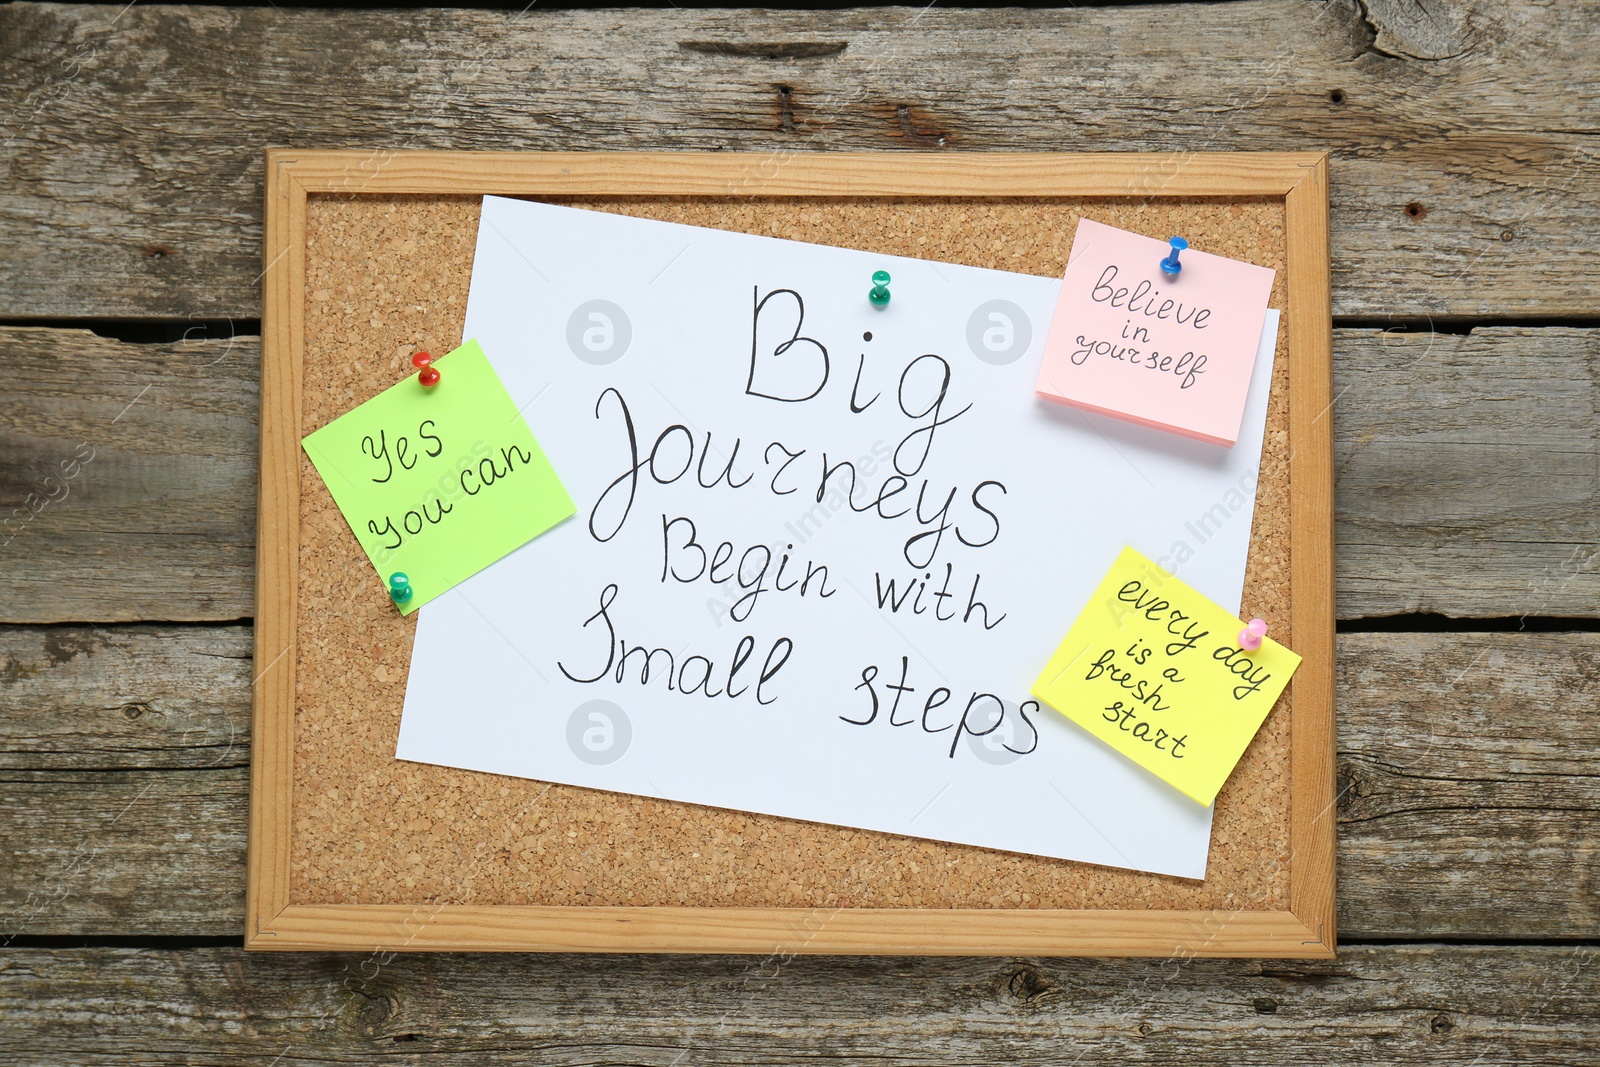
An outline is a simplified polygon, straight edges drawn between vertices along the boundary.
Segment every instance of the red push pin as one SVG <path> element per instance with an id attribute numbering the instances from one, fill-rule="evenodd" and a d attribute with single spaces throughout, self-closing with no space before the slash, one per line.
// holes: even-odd
<path id="1" fill-rule="evenodd" d="M 1250 621 L 1245 629 L 1238 634 L 1238 643 L 1244 650 L 1255 651 L 1260 649 L 1262 641 L 1268 630 L 1268 623 L 1256 617 Z"/>
<path id="2" fill-rule="evenodd" d="M 435 386 L 440 380 L 440 372 L 432 366 L 433 358 L 427 351 L 420 351 L 412 357 L 412 364 L 419 369 L 418 382 L 425 387 Z"/>

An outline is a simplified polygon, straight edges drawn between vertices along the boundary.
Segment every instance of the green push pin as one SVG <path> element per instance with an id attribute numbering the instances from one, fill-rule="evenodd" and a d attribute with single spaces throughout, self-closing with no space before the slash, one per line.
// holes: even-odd
<path id="1" fill-rule="evenodd" d="M 890 292 L 888 288 L 891 278 L 888 272 L 880 270 L 871 275 L 874 286 L 869 293 L 869 299 L 873 306 L 881 309 L 887 306 L 890 300 Z"/>
<path id="2" fill-rule="evenodd" d="M 402 604 L 408 601 L 412 595 L 412 589 L 410 585 L 408 576 L 402 572 L 394 572 L 389 579 L 389 592 L 392 599 L 396 604 Z"/>

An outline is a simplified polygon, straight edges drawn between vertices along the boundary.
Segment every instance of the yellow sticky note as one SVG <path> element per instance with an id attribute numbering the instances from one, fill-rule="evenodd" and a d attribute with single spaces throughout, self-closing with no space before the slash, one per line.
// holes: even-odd
<path id="1" fill-rule="evenodd" d="M 408 576 L 413 595 L 398 607 L 406 615 L 575 513 L 573 503 L 477 341 L 469 341 L 433 363 L 441 374 L 438 384 L 424 388 L 414 374 L 303 439 L 303 446 L 387 589 L 390 577 L 398 571 Z"/>
<path id="2" fill-rule="evenodd" d="M 1124 755 L 1203 805 L 1210 805 L 1300 663 L 1300 656 L 1267 637 L 1256 652 L 1241 648 L 1237 639 L 1244 623 L 1133 549 L 1125 547 L 1031 689 L 1034 695 Z"/>

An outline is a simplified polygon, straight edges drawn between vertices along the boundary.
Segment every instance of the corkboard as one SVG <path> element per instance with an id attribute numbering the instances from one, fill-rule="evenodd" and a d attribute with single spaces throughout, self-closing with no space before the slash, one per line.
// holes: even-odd
<path id="1" fill-rule="evenodd" d="M 1293 724 L 1300 678 L 1284 695 L 1217 800 L 1207 879 L 1196 881 L 398 761 L 393 757 L 416 621 L 395 613 L 314 468 L 297 449 L 292 744 L 286 797 L 292 816 L 280 894 L 288 910 L 404 904 L 437 915 L 454 908 L 664 909 L 894 909 L 907 911 L 1293 913 Z M 1154 236 L 1183 233 L 1195 247 L 1276 269 L 1272 306 L 1294 314 L 1286 196 L 691 196 L 541 195 L 533 198 L 615 213 L 1049 276 L 1061 275 L 1080 216 Z M 308 193 L 296 242 L 303 255 L 298 436 L 315 430 L 405 375 L 415 350 L 449 351 L 461 338 L 481 194 L 392 194 Z M 1291 384 L 1298 332 L 1283 328 L 1279 336 L 1243 612 L 1273 620 L 1274 635 L 1305 653 L 1292 583 Z M 1331 929 L 1309 942 L 1315 951 L 1331 951 Z"/>

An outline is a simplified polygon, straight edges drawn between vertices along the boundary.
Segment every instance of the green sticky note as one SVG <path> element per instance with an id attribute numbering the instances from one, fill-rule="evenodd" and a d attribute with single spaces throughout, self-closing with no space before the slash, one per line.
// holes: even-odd
<path id="1" fill-rule="evenodd" d="M 408 614 L 575 513 L 573 503 L 478 343 L 471 339 L 433 364 L 441 372 L 438 384 L 424 388 L 414 374 L 303 439 L 302 444 L 387 590 L 391 575 L 402 571 L 409 579 L 413 595 L 397 608 Z"/>

